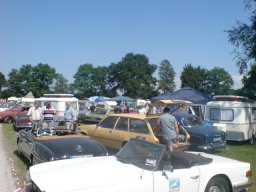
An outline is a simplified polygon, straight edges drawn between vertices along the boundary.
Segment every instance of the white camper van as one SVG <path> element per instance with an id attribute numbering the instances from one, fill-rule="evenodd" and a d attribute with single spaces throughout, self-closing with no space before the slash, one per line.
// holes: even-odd
<path id="1" fill-rule="evenodd" d="M 227 132 L 227 140 L 240 141 L 248 141 L 253 144 L 253 137 L 256 137 L 256 103 L 246 97 L 226 95 L 221 95 L 219 96 L 214 96 L 215 100 L 211 101 L 206 104 L 205 113 L 205 120 L 210 122 L 218 129 Z"/>
<path id="2" fill-rule="evenodd" d="M 75 110 L 78 115 L 79 108 L 79 104 L 78 99 L 73 96 L 73 94 L 44 94 L 44 96 L 36 99 L 34 100 L 37 101 L 41 103 L 41 107 L 43 108 L 47 103 L 51 103 L 51 106 L 55 109 L 56 113 L 56 116 L 58 120 L 62 120 L 64 119 L 64 115 L 66 107 L 66 102 L 71 102 L 72 106 Z"/>

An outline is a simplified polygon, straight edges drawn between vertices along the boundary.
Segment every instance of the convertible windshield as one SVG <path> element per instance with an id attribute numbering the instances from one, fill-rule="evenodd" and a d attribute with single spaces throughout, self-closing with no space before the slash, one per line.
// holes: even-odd
<path id="1" fill-rule="evenodd" d="M 148 142 L 140 139 L 131 139 L 116 155 L 117 159 L 122 162 L 132 164 L 143 169 L 152 170 L 152 171 L 156 170 L 159 163 L 163 155 L 165 150 L 165 146 Z"/>

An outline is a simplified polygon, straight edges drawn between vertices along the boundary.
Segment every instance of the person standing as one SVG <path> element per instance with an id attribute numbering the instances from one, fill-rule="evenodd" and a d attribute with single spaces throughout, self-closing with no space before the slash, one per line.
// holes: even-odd
<path id="1" fill-rule="evenodd" d="M 44 116 L 43 120 L 46 121 L 51 121 L 49 122 L 54 121 L 55 116 L 56 112 L 51 106 L 51 103 L 47 103 L 46 106 L 46 107 L 43 111 L 43 116 Z"/>
<path id="2" fill-rule="evenodd" d="M 52 128 L 54 127 L 54 123 L 56 111 L 51 107 L 51 103 L 47 103 L 45 107 L 47 108 L 43 109 L 43 118 L 44 124 L 45 122 L 49 129 L 50 127 Z"/>
<path id="3" fill-rule="evenodd" d="M 71 105 L 71 102 L 67 102 L 66 104 L 66 108 L 64 116 L 64 120 L 66 121 L 66 128 L 69 130 L 74 130 L 75 113 L 75 112 Z"/>
<path id="4" fill-rule="evenodd" d="M 165 107 L 163 111 L 163 115 L 161 115 L 157 122 L 160 127 L 164 142 L 169 150 L 170 151 L 174 151 L 176 147 L 176 143 L 177 143 L 179 139 L 178 134 L 179 133 L 178 126 L 177 122 L 174 116 L 170 114 L 170 109 L 169 107 Z"/>
<path id="5" fill-rule="evenodd" d="M 35 102 L 33 107 L 31 107 L 28 111 L 27 115 L 29 116 L 29 120 L 32 122 L 32 126 L 34 126 L 36 124 L 41 123 L 39 122 L 43 119 L 43 115 L 42 110 L 40 107 L 40 103 L 39 102 Z"/>

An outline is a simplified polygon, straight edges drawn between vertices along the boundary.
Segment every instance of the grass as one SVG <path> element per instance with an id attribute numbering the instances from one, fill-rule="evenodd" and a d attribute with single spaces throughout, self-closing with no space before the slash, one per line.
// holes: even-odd
<path id="1" fill-rule="evenodd" d="M 253 182 L 256 183 L 256 140 L 253 145 L 249 144 L 241 143 L 228 143 L 227 147 L 224 149 L 220 150 L 215 154 L 222 156 L 231 158 L 250 163 L 254 174 L 252 178 Z M 13 129 L 11 124 L 3 124 L 3 130 L 6 137 L 5 136 L 5 141 L 8 154 L 13 160 L 14 164 L 14 167 L 17 173 L 17 177 L 19 178 L 22 183 L 26 181 L 26 173 L 28 169 L 28 161 L 24 158 L 21 157 L 17 155 L 16 134 L 16 133 Z M 256 190 L 256 184 L 255 184 L 249 188 L 249 192 L 255 192 Z"/>
<path id="2" fill-rule="evenodd" d="M 24 157 L 20 157 L 17 153 L 17 148 L 16 141 L 17 135 L 12 126 L 12 124 L 3 124 L 3 132 L 5 135 L 4 143 L 5 143 L 6 152 L 9 158 L 12 159 L 14 167 L 14 171 L 15 171 L 17 175 L 16 176 L 19 180 L 21 185 L 26 182 L 27 182 L 26 174 L 28 170 L 28 166 L 29 166 L 28 162 Z"/>
<path id="3" fill-rule="evenodd" d="M 219 154 L 218 152 L 218 155 L 235 159 L 246 162 L 249 162 L 251 166 L 251 169 L 253 172 L 252 180 L 254 184 L 249 188 L 249 192 L 255 192 L 256 190 L 256 138 L 254 141 L 254 144 L 249 144 L 236 142 L 228 143 L 226 149 L 221 150 Z"/>

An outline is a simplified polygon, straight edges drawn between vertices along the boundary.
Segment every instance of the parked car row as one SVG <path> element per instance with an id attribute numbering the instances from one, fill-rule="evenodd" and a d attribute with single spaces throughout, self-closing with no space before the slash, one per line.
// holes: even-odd
<path id="1" fill-rule="evenodd" d="M 80 116 L 79 121 L 79 130 L 71 134 L 67 134 L 63 135 L 64 130 L 57 128 L 52 129 L 43 125 L 25 128 L 18 132 L 17 143 L 18 153 L 26 157 L 32 166 L 29 169 L 29 174 L 31 178 L 31 182 L 23 191 L 32 191 L 39 192 L 46 191 L 50 192 L 75 191 L 84 191 L 89 192 L 102 191 L 106 192 L 151 191 L 178 191 L 182 192 L 191 191 L 204 192 L 219 191 L 223 192 L 236 191 L 243 191 L 252 183 L 250 179 L 252 172 L 250 169 L 250 164 L 201 152 L 184 152 L 183 150 L 189 148 L 199 150 L 212 150 L 225 147 L 226 141 L 226 136 L 225 132 L 206 126 L 196 115 L 181 113 L 173 113 L 178 122 L 179 128 L 179 136 L 178 150 L 171 153 L 167 151 L 163 141 L 160 129 L 158 124 L 159 114 L 127 114 L 129 113 L 116 114 L 106 110 L 89 115 L 87 113 L 84 117 Z M 107 148 L 117 149 L 120 151 L 115 155 L 110 157 Z M 18 122 L 22 121 L 21 115 Z M 26 121 L 26 115 L 23 120 Z"/>

